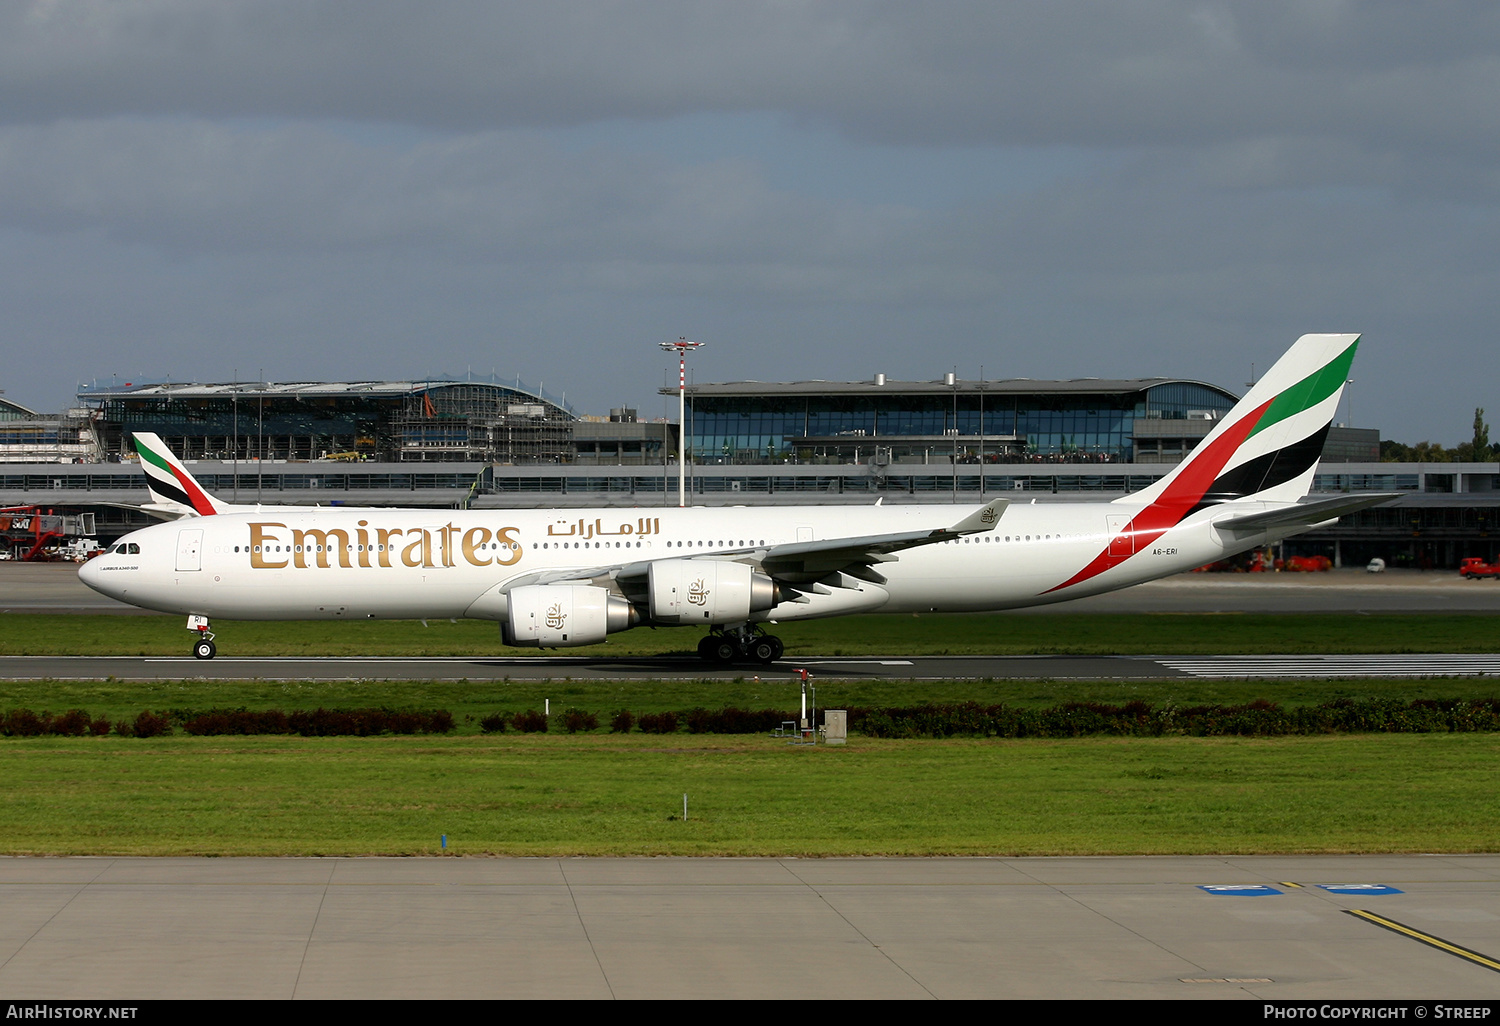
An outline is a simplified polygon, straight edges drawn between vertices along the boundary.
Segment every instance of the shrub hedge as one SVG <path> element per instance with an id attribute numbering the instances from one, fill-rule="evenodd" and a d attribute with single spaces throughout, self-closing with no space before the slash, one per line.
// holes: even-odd
<path id="1" fill-rule="evenodd" d="M 1040 709 L 962 703 L 848 709 L 849 727 L 867 736 L 887 738 L 959 737 L 1058 738 L 1093 736 L 1265 736 L 1384 732 L 1500 732 L 1500 697 L 1475 700 L 1342 699 L 1318 705 L 1286 709 L 1264 700 L 1236 706 L 1154 706 L 1138 701 L 1119 705 L 1073 702 Z M 445 710 L 337 709 L 285 712 L 276 709 L 256 711 L 242 709 L 143 711 L 139 715 L 112 724 L 76 708 L 60 715 L 17 708 L 0 715 L 0 737 L 116 735 L 143 738 L 164 735 L 179 727 L 190 735 L 265 734 L 316 736 L 371 736 L 385 734 L 448 733 L 454 730 L 453 716 Z M 750 710 L 729 706 L 714 710 L 703 708 L 634 715 L 624 708 L 611 714 L 610 732 L 674 733 L 683 727 L 695 734 L 769 733 L 797 714 L 773 709 Z M 536 709 L 510 715 L 495 713 L 479 720 L 484 733 L 502 732 L 509 726 L 521 732 L 546 732 L 549 719 Z M 563 727 L 570 733 L 600 729 L 597 715 L 571 707 L 559 716 Z"/>

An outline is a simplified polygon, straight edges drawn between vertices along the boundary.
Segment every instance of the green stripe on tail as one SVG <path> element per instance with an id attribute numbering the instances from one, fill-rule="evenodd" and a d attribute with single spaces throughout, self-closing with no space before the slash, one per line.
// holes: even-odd
<path id="1" fill-rule="evenodd" d="M 1319 370 L 1281 392 L 1274 400 L 1247 437 L 1252 437 L 1261 430 L 1314 406 L 1331 396 L 1345 383 L 1359 342 L 1357 338 L 1347 349 Z"/>

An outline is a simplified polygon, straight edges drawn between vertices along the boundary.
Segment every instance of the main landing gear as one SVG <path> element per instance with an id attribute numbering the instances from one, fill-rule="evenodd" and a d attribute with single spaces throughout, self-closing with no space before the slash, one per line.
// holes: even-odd
<path id="1" fill-rule="evenodd" d="M 769 664 L 781 658 L 784 648 L 782 641 L 775 636 L 763 633 L 758 626 L 746 624 L 737 627 L 715 628 L 698 643 L 698 654 L 706 661 L 722 665 L 729 665 L 736 662 L 747 661 Z"/>
<path id="2" fill-rule="evenodd" d="M 209 626 L 209 618 L 205 616 L 189 615 L 186 627 L 190 631 L 195 632 L 198 636 L 193 645 L 192 653 L 195 658 L 203 660 L 212 659 L 216 654 L 216 647 L 213 640 L 214 635 Z"/>

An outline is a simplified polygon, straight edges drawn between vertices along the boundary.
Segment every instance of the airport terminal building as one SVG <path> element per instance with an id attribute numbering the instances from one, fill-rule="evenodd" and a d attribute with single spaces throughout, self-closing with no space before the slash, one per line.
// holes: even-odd
<path id="1" fill-rule="evenodd" d="M 896 382 L 879 375 L 865 382 L 743 382 L 689 385 L 688 435 L 696 462 L 745 464 L 794 460 L 860 463 L 875 460 L 904 465 L 1052 462 L 1105 463 L 1176 463 L 1232 408 L 1238 397 L 1207 383 L 1163 378 L 1124 380 L 1084 379 L 1057 381 L 1018 379 L 991 381 L 958 380 L 954 375 L 932 382 Z"/>
<path id="2" fill-rule="evenodd" d="M 99 447 L 106 458 L 132 454 L 130 439 L 135 431 L 155 432 L 183 459 L 264 460 L 375 459 L 392 462 L 510 462 L 559 461 L 565 457 L 574 415 L 561 404 L 517 383 L 430 380 L 401 381 L 107 385 L 86 387 L 78 393 L 79 405 L 90 410 Z"/>

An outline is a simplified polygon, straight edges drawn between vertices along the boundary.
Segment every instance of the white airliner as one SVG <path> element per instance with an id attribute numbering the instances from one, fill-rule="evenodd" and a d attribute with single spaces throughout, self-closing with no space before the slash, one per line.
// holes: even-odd
<path id="1" fill-rule="evenodd" d="M 1040 504 L 997 499 L 977 507 L 915 506 L 492 510 L 355 509 L 228 505 L 208 495 L 154 434 L 134 435 L 157 513 L 181 518 L 133 532 L 79 570 L 87 586 L 129 604 L 186 615 L 199 659 L 215 655 L 211 617 L 252 620 L 478 618 L 498 621 L 504 644 L 542 648 L 590 645 L 635 626 L 704 626 L 699 654 L 714 661 L 775 661 L 783 647 L 761 624 L 869 612 L 998 610 L 1069 600 L 1166 576 L 1336 520 L 1340 515 L 1392 498 L 1386 494 L 1307 501 L 1309 488 L 1358 343 L 1358 335 L 1322 334 L 1301 337 L 1179 466 L 1147 489 L 1109 503 Z"/>

